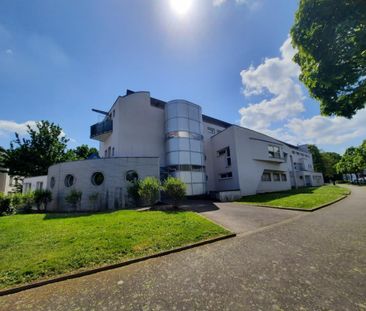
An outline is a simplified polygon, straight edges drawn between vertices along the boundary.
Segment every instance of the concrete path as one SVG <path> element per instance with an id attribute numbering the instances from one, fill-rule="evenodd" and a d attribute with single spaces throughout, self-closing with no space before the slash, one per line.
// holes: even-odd
<path id="1" fill-rule="evenodd" d="M 352 187 L 353 194 L 348 198 L 333 205 L 312 213 L 308 213 L 250 234 L 242 234 L 235 238 L 117 269 L 73 280 L 58 283 L 0 298 L 0 310 L 189 310 L 366 310 L 366 188 Z"/>
<path id="2" fill-rule="evenodd" d="M 238 234 L 248 233 L 268 226 L 280 223 L 299 216 L 308 212 L 303 212 L 280 209 L 262 207 L 237 203 L 220 203 L 198 202 L 192 201 L 187 204 L 183 205 L 183 208 L 193 210 L 200 213 L 204 216 Z M 213 208 L 206 208 L 210 206 Z"/>

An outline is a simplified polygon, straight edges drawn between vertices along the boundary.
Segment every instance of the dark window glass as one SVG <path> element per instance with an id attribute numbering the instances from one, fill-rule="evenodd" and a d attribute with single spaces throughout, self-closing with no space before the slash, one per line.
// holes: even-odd
<path id="1" fill-rule="evenodd" d="M 127 170 L 126 176 L 126 180 L 130 182 L 134 182 L 137 181 L 139 177 L 138 176 L 137 172 L 133 170 L 129 170 L 128 172 Z"/>
<path id="2" fill-rule="evenodd" d="M 70 174 L 69 174 L 67 175 L 66 176 L 64 182 L 66 187 L 70 187 L 74 184 L 75 180 L 74 176 Z"/>
<path id="3" fill-rule="evenodd" d="M 55 185 L 55 177 L 52 176 L 50 181 L 50 185 L 51 189 L 53 189 Z"/>
<path id="4" fill-rule="evenodd" d="M 92 184 L 97 186 L 101 185 L 104 181 L 104 175 L 100 172 L 96 172 L 92 175 L 91 180 Z"/>

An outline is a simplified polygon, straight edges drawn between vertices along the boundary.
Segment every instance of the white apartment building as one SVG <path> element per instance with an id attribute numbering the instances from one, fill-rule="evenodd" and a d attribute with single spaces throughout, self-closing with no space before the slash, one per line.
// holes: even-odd
<path id="1" fill-rule="evenodd" d="M 92 110 L 103 115 L 103 120 L 91 126 L 90 138 L 100 141 L 99 154 L 100 158 L 62 163 L 51 166 L 48 171 L 47 188 L 52 191 L 53 199 L 49 206 L 49 210 L 76 210 L 65 199 L 72 189 L 83 192 L 78 209 L 83 211 L 122 208 L 129 204 L 128 185 L 133 180 L 150 176 L 162 179 L 168 175 L 180 178 L 187 186 L 187 195 L 191 196 L 211 194 L 221 200 L 229 200 L 252 194 L 286 190 L 296 187 L 311 186 L 319 186 L 323 184 L 322 174 L 314 172 L 312 157 L 306 146 L 294 146 L 257 132 L 213 118 L 203 114 L 200 106 L 185 100 L 174 100 L 166 102 L 150 97 L 150 92 L 135 92 L 127 90 L 126 96 L 119 96 L 109 111 Z"/>
<path id="2" fill-rule="evenodd" d="M 207 116 L 202 114 L 200 106 L 184 100 L 174 100 L 166 102 L 150 97 L 149 92 L 133 92 L 128 90 L 125 96 L 119 97 L 108 111 L 93 110 L 104 115 L 104 120 L 91 127 L 91 138 L 100 141 L 100 157 L 104 158 L 123 157 L 156 157 L 160 159 L 160 174 L 178 177 L 187 183 L 187 195 L 200 195 L 210 193 L 216 193 L 221 197 L 237 197 L 259 193 L 286 190 L 292 187 L 317 186 L 324 184 L 322 174 L 314 172 L 312 157 L 306 146 L 294 146 L 260 133 Z"/>

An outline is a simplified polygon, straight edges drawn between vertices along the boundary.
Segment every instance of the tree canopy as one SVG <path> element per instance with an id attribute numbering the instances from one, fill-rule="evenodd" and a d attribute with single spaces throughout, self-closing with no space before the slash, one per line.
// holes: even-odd
<path id="1" fill-rule="evenodd" d="M 293 60 L 300 65 L 301 69 L 300 79 L 308 88 L 311 96 L 320 101 L 321 113 L 328 116 L 335 115 L 350 118 L 359 110 L 365 107 L 366 101 L 366 0 L 300 0 L 299 8 L 296 13 L 295 22 L 291 30 L 292 42 L 298 51 Z"/>
<path id="2" fill-rule="evenodd" d="M 48 121 L 40 121 L 36 123 L 36 128 L 32 128 L 28 125 L 27 134 L 27 138 L 21 138 L 18 133 L 15 133 L 15 139 L 10 144 L 10 148 L 4 152 L 2 157 L 0 153 L 0 162 L 2 162 L 3 166 L 9 169 L 9 174 L 27 177 L 31 176 L 46 175 L 48 171 L 49 166 L 62 162 L 83 159 L 87 158 L 91 154 L 98 151 L 94 148 L 90 148 L 86 145 L 82 145 L 74 149 L 68 150 L 67 147 L 68 140 L 65 136 L 60 126 Z"/>
<path id="3" fill-rule="evenodd" d="M 341 157 L 338 153 L 332 152 L 325 152 L 321 150 L 315 145 L 308 145 L 308 148 L 312 155 L 314 168 L 314 171 L 322 173 L 326 181 L 327 180 L 334 179 L 338 178 L 338 173 L 336 169 L 336 164 L 340 161 Z"/>
<path id="4" fill-rule="evenodd" d="M 344 174 L 348 174 L 355 173 L 355 174 L 362 173 L 366 168 L 366 141 L 364 141 L 360 146 L 356 147 L 351 147 L 347 149 L 339 162 L 337 163 L 336 168 L 338 173 Z"/>
<path id="5" fill-rule="evenodd" d="M 319 172 L 324 172 L 325 169 L 322 157 L 320 151 L 316 145 L 308 145 L 308 149 L 312 155 L 314 171 Z"/>

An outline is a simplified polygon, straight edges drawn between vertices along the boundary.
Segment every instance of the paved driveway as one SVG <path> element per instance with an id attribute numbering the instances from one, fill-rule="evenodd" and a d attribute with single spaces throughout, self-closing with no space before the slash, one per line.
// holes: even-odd
<path id="1" fill-rule="evenodd" d="M 262 228 L 284 222 L 308 212 L 303 212 L 280 209 L 261 207 L 241 204 L 239 203 L 213 203 L 205 201 L 189 201 L 183 205 L 183 208 L 196 211 L 215 222 L 238 234 L 242 234 L 252 232 Z"/>
<path id="2" fill-rule="evenodd" d="M 239 235 L 238 237 L 125 267 L 81 278 L 58 283 L 0 298 L 0 310 L 109 310 L 286 310 L 366 310 L 366 188 L 352 187 L 353 193 L 350 197 L 326 208 L 294 218 L 278 225 L 270 226 L 248 235 Z"/>

